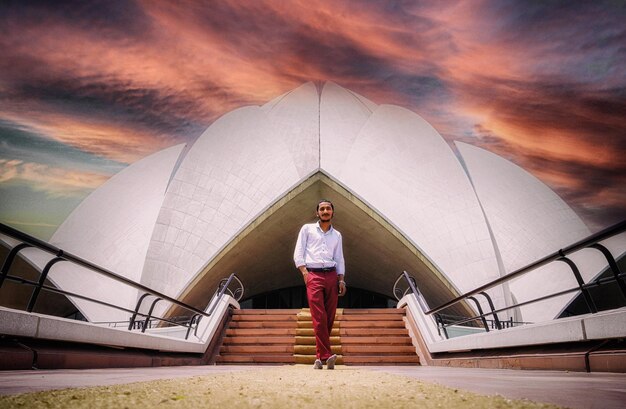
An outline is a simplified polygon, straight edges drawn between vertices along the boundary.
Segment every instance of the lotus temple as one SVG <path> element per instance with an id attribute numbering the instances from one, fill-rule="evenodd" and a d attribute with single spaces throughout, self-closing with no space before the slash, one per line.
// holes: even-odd
<path id="1" fill-rule="evenodd" d="M 85 199 L 52 236 L 52 243 L 129 278 L 194 304 L 208 301 L 219 279 L 227 272 L 236 272 L 245 283 L 248 297 L 300 285 L 301 277 L 293 267 L 291 256 L 299 226 L 313 220 L 314 206 L 320 198 L 330 198 L 336 205 L 335 227 L 344 233 L 349 288 L 359 288 L 391 297 L 393 282 L 402 270 L 413 272 L 428 302 L 434 305 L 503 275 L 590 234 L 589 229 L 562 199 L 534 176 L 498 155 L 465 143 L 456 143 L 456 153 L 422 117 L 399 106 L 377 105 L 360 95 L 328 82 L 319 93 L 314 83 L 307 83 L 261 106 L 244 107 L 228 113 L 211 125 L 191 146 L 173 146 L 136 162 L 115 176 Z M 71 291 L 88 290 L 134 307 L 138 296 L 134 291 L 114 288 L 115 283 L 94 279 L 86 289 L 81 268 L 50 275 L 55 284 Z M 497 306 L 536 295 L 536 278 L 531 275 L 491 294 Z M 561 298 L 518 312 L 520 321 L 540 321 L 558 316 L 571 299 Z M 564 281 L 573 279 L 564 264 L 559 271 L 538 270 L 534 275 L 552 277 L 541 284 L 545 290 L 562 287 Z M 75 301 L 83 315 L 93 321 L 111 320 L 113 311 Z M 592 268 L 585 268 L 588 280 L 601 271 L 601 262 L 594 271 L 591 260 Z"/>
<path id="2" fill-rule="evenodd" d="M 467 143 L 450 144 L 420 115 L 398 106 L 379 104 L 329 81 L 321 86 L 308 82 L 260 106 L 246 106 L 227 113 L 213 123 L 193 144 L 168 147 L 126 167 L 87 197 L 59 227 L 50 244 L 141 285 L 202 310 L 209 303 L 220 280 L 234 272 L 245 286 L 245 294 L 238 304 L 241 308 L 305 308 L 301 275 L 293 266 L 292 255 L 300 225 L 314 220 L 315 204 L 324 197 L 335 204 L 334 226 L 343 233 L 348 291 L 343 308 L 395 307 L 394 284 L 404 270 L 413 277 L 424 302 L 431 308 L 514 272 L 591 235 L 587 226 L 558 195 L 534 176 L 501 156 Z M 600 252 L 590 248 L 573 253 L 566 261 L 542 264 L 529 273 L 489 288 L 475 304 L 459 303 L 451 311 L 457 314 L 490 309 L 488 299 L 500 313 L 500 320 L 518 323 L 541 323 L 567 317 L 581 299 L 580 292 L 565 292 L 555 297 L 542 297 L 570 287 L 589 283 L 607 274 L 607 261 Z M 50 309 L 76 310 L 88 323 L 127 321 L 142 294 L 140 290 L 98 274 L 75 262 L 60 268 L 49 268 L 48 281 L 71 296 L 47 304 Z M 603 244 L 619 260 L 626 249 L 624 233 L 604 239 Z M 51 257 L 28 248 L 22 253 L 29 264 L 42 271 Z M 154 315 L 173 315 L 172 305 L 165 302 L 154 304 Z M 622 318 L 613 318 L 613 331 L 608 338 L 626 334 Z M 6 249 L 16 244 L 2 235 Z M 591 323 L 582 331 L 589 338 Z M 460 351 L 471 349 L 467 344 L 455 348 Z M 572 262 L 580 274 L 572 274 Z M 109 308 L 110 303 L 124 308 Z"/>

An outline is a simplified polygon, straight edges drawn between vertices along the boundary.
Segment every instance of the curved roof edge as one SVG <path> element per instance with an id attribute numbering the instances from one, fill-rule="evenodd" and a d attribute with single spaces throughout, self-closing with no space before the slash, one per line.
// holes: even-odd
<path id="1" fill-rule="evenodd" d="M 163 150 L 135 162 L 115 175 L 93 192 L 75 209 L 54 234 L 50 242 L 56 246 L 139 283 L 150 239 L 172 173 L 185 145 L 181 144 Z M 62 269 L 52 270 L 49 277 L 54 284 L 68 291 L 75 292 L 118 304 L 122 302 L 126 306 L 134 306 L 137 291 L 121 285 L 69 263 Z M 118 317 L 128 317 L 125 312 L 114 311 L 108 308 L 80 300 L 72 300 L 83 315 L 92 321 L 110 321 Z M 100 283 L 109 290 L 104 293 L 98 290 Z M 83 278 L 89 273 L 89 281 Z"/>
<path id="2" fill-rule="evenodd" d="M 359 196 L 323 170 L 318 170 L 304 177 L 288 189 L 277 199 L 265 207 L 233 236 L 231 240 L 223 245 L 207 263 L 192 277 L 183 285 L 181 291 L 176 296 L 180 299 L 193 298 L 198 286 L 206 286 L 207 282 L 211 281 L 207 276 L 218 273 L 224 266 L 220 265 L 225 257 L 232 257 L 231 251 L 237 254 L 242 250 L 236 250 L 239 243 L 247 239 L 247 235 L 252 235 L 255 229 L 273 217 L 284 207 L 290 206 L 290 202 L 314 185 L 321 182 L 356 207 L 383 228 L 412 253 L 415 258 L 419 260 L 432 275 L 429 280 L 441 282 L 435 286 L 446 287 L 448 296 L 455 296 L 461 293 L 458 288 L 414 242 L 385 216 L 372 207 Z M 467 305 L 459 308 L 467 308 Z"/>
<path id="3" fill-rule="evenodd" d="M 505 273 L 509 273 L 525 266 L 553 252 L 589 235 L 589 229 L 570 207 L 551 189 L 530 173 L 511 162 L 491 152 L 475 146 L 457 141 L 456 144 L 479 201 L 483 208 L 500 254 Z M 516 299 L 521 301 L 537 297 L 566 288 L 572 284 L 572 274 L 563 263 L 552 263 L 510 283 L 510 289 Z M 522 308 L 523 319 L 537 321 L 553 319 L 571 296 L 564 296 L 536 304 L 532 304 Z M 581 254 L 579 263 L 586 280 L 592 277 L 599 267 L 595 262 Z"/>

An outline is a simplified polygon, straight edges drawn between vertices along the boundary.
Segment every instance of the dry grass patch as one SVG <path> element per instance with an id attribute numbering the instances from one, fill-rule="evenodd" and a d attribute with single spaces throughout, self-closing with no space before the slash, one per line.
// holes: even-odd
<path id="1" fill-rule="evenodd" d="M 295 408 L 300 409 L 326 407 L 335 409 L 348 408 L 505 408 L 557 408 L 556 406 L 521 400 L 512 400 L 497 396 L 486 396 L 429 383 L 398 375 L 341 366 L 334 371 L 314 371 L 308 366 L 295 366 L 273 367 L 188 378 L 144 382 L 112 386 L 51 391 L 0 397 L 0 408 L 84 408 L 88 409 L 107 408 L 196 408 L 200 407 L 237 408 Z"/>

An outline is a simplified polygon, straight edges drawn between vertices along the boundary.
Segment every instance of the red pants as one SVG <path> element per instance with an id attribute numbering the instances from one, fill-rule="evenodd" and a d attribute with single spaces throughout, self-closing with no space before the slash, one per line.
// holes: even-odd
<path id="1" fill-rule="evenodd" d="M 330 333 L 333 326 L 338 300 L 338 285 L 336 272 L 325 272 L 321 273 L 309 272 L 307 278 L 307 296 L 311 314 L 316 342 L 316 357 L 324 361 L 332 355 L 330 341 Z"/>

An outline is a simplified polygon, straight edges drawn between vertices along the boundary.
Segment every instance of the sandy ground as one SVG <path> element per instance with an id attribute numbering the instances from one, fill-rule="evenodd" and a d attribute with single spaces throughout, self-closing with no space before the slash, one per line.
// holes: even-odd
<path id="1" fill-rule="evenodd" d="M 154 407 L 191 408 L 212 406 L 222 408 L 296 408 L 300 409 L 325 407 L 334 408 L 527 408 L 557 408 L 557 406 L 535 403 L 524 400 L 511 400 L 497 396 L 486 396 L 449 388 L 397 375 L 341 366 L 332 371 L 326 370 L 313 370 L 307 365 L 298 365 L 266 368 L 193 377 L 88 388 L 68 389 L 0 397 L 0 408 L 150 408 Z"/>

